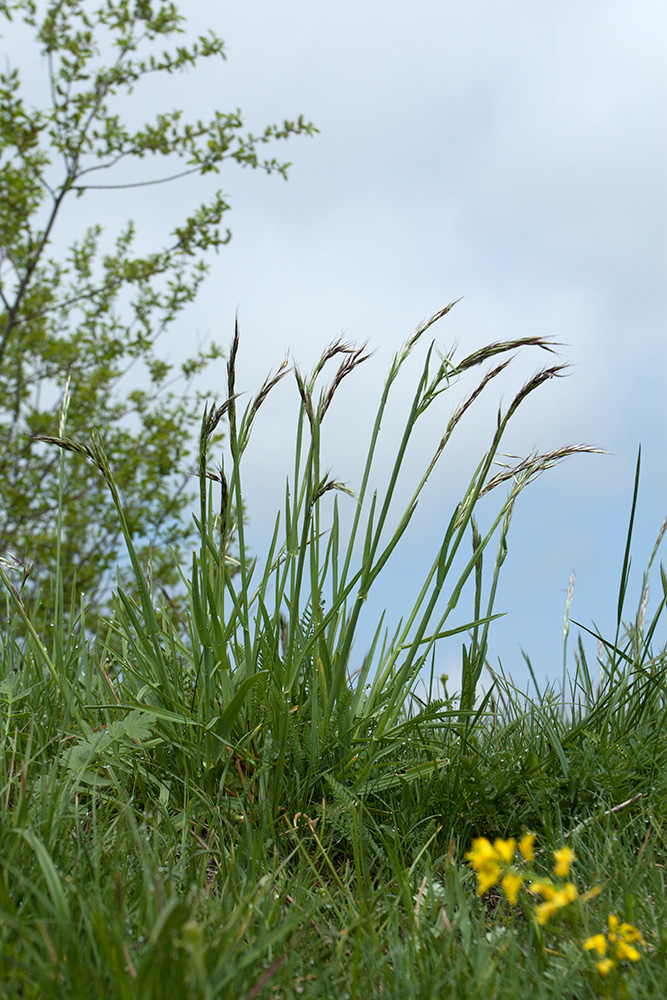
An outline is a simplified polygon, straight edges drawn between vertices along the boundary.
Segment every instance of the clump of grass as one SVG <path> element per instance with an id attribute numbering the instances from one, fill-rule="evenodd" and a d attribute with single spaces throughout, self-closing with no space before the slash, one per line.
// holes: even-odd
<path id="1" fill-rule="evenodd" d="M 244 521 L 243 460 L 262 404 L 288 372 L 286 364 L 264 384 L 242 413 L 237 412 L 236 363 L 239 341 L 237 328 L 228 363 L 227 400 L 204 413 L 200 441 L 200 550 L 187 577 L 190 611 L 186 636 L 158 616 L 131 539 L 109 465 L 98 439 L 88 444 L 59 439 L 60 446 L 85 453 L 100 468 L 112 491 L 136 576 L 140 605 L 119 593 L 116 632 L 137 660 L 131 671 L 123 663 L 126 691 L 133 687 L 136 703 L 155 718 L 169 740 L 183 722 L 191 734 L 189 751 L 178 770 L 191 781 L 211 786 L 244 773 L 238 808 L 247 804 L 246 786 L 254 786 L 253 801 L 272 816 L 311 808 L 321 797 L 326 782 L 341 783 L 355 795 L 397 784 L 397 757 L 416 725 L 433 728 L 432 709 L 409 720 L 404 714 L 418 677 L 433 659 L 438 641 L 455 635 L 471 634 L 464 652 L 461 698 L 436 714 L 440 726 L 444 718 L 465 728 L 474 713 L 477 685 L 485 661 L 499 573 L 505 555 L 511 515 L 518 494 L 539 474 L 570 454 L 596 450 L 582 445 L 530 456 L 497 473 L 493 468 L 508 424 L 524 400 L 548 380 L 563 373 L 561 364 L 542 369 L 521 388 L 504 413 L 500 411 L 490 444 L 442 530 L 442 540 L 417 599 L 391 633 L 380 621 L 362 666 L 353 679 L 347 670 L 364 603 L 408 529 L 427 481 L 469 409 L 509 364 L 519 348 L 551 352 L 554 346 L 538 336 L 493 344 L 458 361 L 429 345 L 385 491 L 369 491 L 383 418 L 400 371 L 432 325 L 450 311 L 451 303 L 419 328 L 394 357 L 380 400 L 349 530 L 343 534 L 337 495 L 329 523 L 325 523 L 323 497 L 349 491 L 321 469 L 321 429 L 339 387 L 368 358 L 361 350 L 337 341 L 327 348 L 309 376 L 292 369 L 302 404 L 295 435 L 294 473 L 261 572 L 249 552 Z M 477 387 L 454 406 L 430 460 L 405 506 L 396 509 L 396 493 L 411 445 L 424 415 L 470 371 L 481 371 Z M 223 417 L 228 420 L 231 470 L 214 473 L 208 469 L 208 445 Z M 474 516 L 481 497 L 492 492 L 500 497 L 488 527 L 481 532 Z M 484 593 L 483 561 L 492 542 L 498 545 L 488 593 Z M 468 615 L 454 623 L 462 592 L 469 580 L 475 593 Z M 412 766 L 405 781 L 445 765 L 434 759 Z M 228 572 L 228 548 L 233 537 L 238 574 Z M 210 480 L 220 484 L 220 506 L 215 514 Z M 458 566 L 468 535 L 472 540 L 472 553 Z M 286 799 L 285 768 L 296 774 Z"/>
<path id="2" fill-rule="evenodd" d="M 537 372 L 498 415 L 489 444 L 442 526 L 442 537 L 421 589 L 398 623 L 379 622 L 359 673 L 348 668 L 366 599 L 406 536 L 427 481 L 481 394 L 487 394 L 520 348 L 552 353 L 555 345 L 536 337 L 493 344 L 458 361 L 428 344 L 386 485 L 373 487 L 382 426 L 404 365 L 449 306 L 418 328 L 393 359 L 370 434 L 361 480 L 353 494 L 322 467 L 322 430 L 340 386 L 367 360 L 364 351 L 336 341 L 308 374 L 284 364 L 240 410 L 236 378 L 238 328 L 229 354 L 226 400 L 204 412 L 199 446 L 199 549 L 182 572 L 188 607 L 186 615 L 164 603 L 139 560 L 101 439 L 71 440 L 63 422 L 53 443 L 89 457 L 108 482 L 135 573 L 136 598 L 120 589 L 106 633 L 85 642 L 85 614 L 73 597 L 68 616 L 60 582 L 55 582 L 53 635 L 39 634 L 8 560 L 0 569 L 10 613 L 0 656 L 3 746 L 0 762 L 0 996 L 238 997 L 340 996 L 446 997 L 593 996 L 602 989 L 581 940 L 595 940 L 599 961 L 619 959 L 608 914 L 622 912 L 647 940 L 646 960 L 637 964 L 633 996 L 648 996 L 665 978 L 664 917 L 665 653 L 653 649 L 664 598 L 650 622 L 644 597 L 634 623 L 623 622 L 631 529 L 626 546 L 617 634 L 599 647 L 599 684 L 593 681 L 582 640 L 569 692 L 549 689 L 530 698 L 500 672 L 484 697 L 478 693 L 515 498 L 538 474 L 588 445 L 532 454 L 509 468 L 496 465 L 507 426 L 525 399 L 563 369 L 557 364 Z M 480 898 L 463 855 L 472 842 L 506 844 L 515 831 L 534 831 L 545 849 L 576 852 L 580 882 L 601 888 L 585 909 L 584 938 L 564 921 L 564 936 L 549 965 L 539 923 L 513 911 L 516 871 L 501 893 L 495 878 Z M 243 481 L 247 449 L 270 393 L 291 376 L 300 401 L 292 476 L 264 560 L 252 557 Z M 445 403 L 468 373 L 479 373 L 476 386 L 453 404 L 427 463 L 404 504 L 397 503 L 409 455 L 428 411 Z M 435 661 L 438 644 L 453 636 L 463 637 L 460 693 L 418 698 L 416 684 Z M 223 420 L 228 426 L 229 468 L 211 469 L 209 450 Z"/>

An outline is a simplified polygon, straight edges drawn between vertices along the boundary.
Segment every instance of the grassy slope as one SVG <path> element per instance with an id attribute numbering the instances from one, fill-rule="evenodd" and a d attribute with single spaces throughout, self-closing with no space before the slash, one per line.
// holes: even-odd
<path id="1" fill-rule="evenodd" d="M 513 502 L 520 488 L 568 451 L 532 457 L 499 479 L 490 471 L 502 436 L 498 432 L 450 520 L 420 600 L 393 636 L 381 633 L 358 677 L 345 672 L 359 604 L 402 536 L 414 502 L 387 527 L 399 461 L 384 495 L 365 497 L 366 478 L 357 497 L 361 518 L 344 542 L 337 514 L 325 525 L 321 500 L 340 486 L 319 473 L 319 428 L 336 387 L 360 361 L 359 353 L 334 344 L 310 379 L 297 375 L 302 407 L 292 490 L 263 571 L 245 556 L 240 463 L 257 412 L 274 380 L 237 417 L 234 400 L 235 341 L 230 359 L 228 403 L 203 419 L 200 472 L 207 473 L 206 444 L 223 415 L 229 417 L 233 472 L 222 480 L 222 515 L 216 519 L 202 474 L 201 548 L 187 577 L 188 618 L 158 611 L 138 563 L 136 596 L 120 595 L 107 635 L 83 642 L 84 623 L 66 615 L 56 587 L 53 636 L 38 636 L 6 568 L 7 620 L 0 659 L 3 745 L 0 770 L 0 997 L 330 997 L 460 998 L 623 996 L 622 979 L 601 980 L 582 941 L 602 930 L 611 911 L 639 926 L 647 942 L 646 956 L 632 968 L 630 997 L 667 995 L 664 870 L 666 838 L 665 652 L 652 648 L 662 603 L 649 623 L 642 600 L 632 623 L 623 622 L 631 529 L 619 595 L 618 627 L 592 668 L 580 643 L 568 691 L 526 697 L 501 675 L 485 699 L 476 691 Z M 554 850 L 566 843 L 577 853 L 572 875 L 581 892 L 597 885 L 601 893 L 584 905 L 573 904 L 542 929 L 535 923 L 533 902 L 511 907 L 495 886 L 481 899 L 465 855 L 474 836 L 512 837 L 528 830 L 537 832 L 536 869 L 548 876 Z M 462 692 L 421 702 L 410 694 L 444 632 L 465 636 Z M 464 372 L 522 345 L 504 343 L 456 364 L 449 357 L 430 370 L 431 350 L 406 425 L 405 446 L 421 413 Z M 481 495 L 509 481 L 511 491 L 481 528 L 474 515 Z M 86 452 L 114 488 L 105 455 L 96 441 L 67 445 Z M 455 573 L 451 554 L 472 534 L 474 557 Z M 487 587 L 481 557 L 494 537 L 499 549 Z M 225 551 L 233 533 L 242 570 L 230 578 Z M 341 363 L 332 381 L 316 396 L 316 380 L 333 358 Z M 452 621 L 465 583 L 474 593 L 472 611 Z M 475 391 L 453 411 L 452 430 L 476 397 Z M 395 361 L 398 368 L 428 327 L 426 323 Z"/>

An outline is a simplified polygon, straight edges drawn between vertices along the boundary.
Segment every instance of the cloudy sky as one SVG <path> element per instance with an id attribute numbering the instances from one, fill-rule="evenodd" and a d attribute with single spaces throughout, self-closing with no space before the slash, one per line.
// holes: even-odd
<path id="1" fill-rule="evenodd" d="M 303 114 L 318 126 L 321 135 L 285 146 L 293 165 L 289 182 L 230 172 L 225 189 L 232 195 L 234 240 L 219 258 L 197 314 L 198 331 L 226 339 L 238 308 L 242 331 L 241 379 L 250 390 L 288 347 L 305 367 L 339 334 L 376 350 L 341 409 L 332 416 L 339 433 L 331 443 L 331 464 L 337 476 L 353 485 L 359 421 L 369 420 L 391 355 L 420 321 L 454 298 L 466 296 L 432 332 L 443 349 L 459 343 L 459 355 L 492 340 L 531 334 L 560 341 L 562 360 L 572 365 L 569 378 L 548 383 L 528 405 L 506 445 L 509 452 L 582 441 L 601 445 L 610 455 L 577 457 L 540 478 L 517 504 L 497 607 L 508 613 L 491 634 L 491 660 L 524 679 L 523 647 L 540 677 L 556 678 L 561 668 L 563 615 L 570 573 L 577 574 L 571 616 L 612 636 L 637 448 L 641 442 L 643 470 L 634 560 L 636 571 L 631 608 L 638 598 L 642 570 L 667 510 L 666 296 L 667 256 L 666 6 L 656 0 L 567 0 L 559 3 L 417 0 L 410 3 L 362 0 L 325 4 L 245 0 L 236 4 L 198 3 L 196 29 L 211 26 L 228 41 L 228 61 L 208 84 L 222 107 L 241 106 L 253 125 Z M 465 453 L 476 456 L 492 432 L 495 410 L 543 361 L 532 353 L 477 417 L 435 480 L 420 510 L 414 538 L 390 566 L 380 600 L 398 617 L 411 584 L 415 589 L 464 483 Z M 284 477 L 292 427 L 285 418 L 291 385 L 267 421 L 246 480 L 257 496 L 250 510 L 258 535 L 276 506 L 265 477 Z M 424 456 L 436 442 L 455 397 L 425 429 Z M 443 669 L 456 674 L 456 654 L 447 653 Z"/>
<path id="2" fill-rule="evenodd" d="M 191 0 L 185 8 L 192 35 L 212 29 L 227 42 L 228 59 L 141 93 L 146 113 L 179 105 L 195 116 L 241 108 L 253 129 L 302 114 L 321 130 L 315 138 L 295 138 L 275 151 L 293 163 L 288 182 L 231 167 L 219 180 L 233 207 L 228 219 L 235 237 L 216 259 L 201 297 L 164 346 L 171 358 L 196 338 L 229 342 L 237 309 L 242 333 L 238 388 L 253 391 L 289 350 L 306 370 L 335 337 L 368 343 L 374 354 L 331 414 L 326 459 L 336 477 L 356 487 L 363 441 L 391 357 L 419 322 L 453 299 L 464 298 L 431 332 L 444 351 L 458 343 L 458 357 L 493 340 L 532 335 L 554 338 L 571 370 L 567 379 L 551 381 L 527 404 L 505 446 L 512 453 L 576 442 L 599 444 L 609 455 L 578 456 L 542 477 L 517 503 L 496 609 L 508 613 L 491 634 L 490 660 L 525 682 L 524 649 L 540 678 L 558 679 L 561 668 L 564 606 L 570 573 L 577 574 L 571 616 L 613 637 L 617 595 L 638 445 L 642 445 L 642 472 L 630 612 L 638 602 L 642 570 L 667 510 L 666 306 L 667 248 L 667 64 L 664 58 L 667 10 L 662 0 L 465 0 L 340 0 L 335 5 L 299 0 Z M 392 621 L 404 613 L 406 596 L 416 591 L 466 481 L 465 471 L 492 435 L 496 411 L 546 359 L 532 352 L 480 408 L 430 484 L 407 544 L 390 565 L 370 616 L 387 606 Z M 258 425 L 245 474 L 252 542 L 261 553 L 282 498 L 293 438 L 295 386 L 284 383 Z M 426 424 L 410 468 L 415 478 L 459 398 L 454 388 Z M 409 368 L 396 404 L 385 423 L 381 468 L 387 468 L 403 413 L 400 405 L 417 379 L 423 354 Z M 166 207 L 157 188 L 154 202 L 142 201 L 148 226 L 157 227 Z M 190 208 L 198 191 L 185 185 L 166 196 Z M 443 652 L 439 668 L 457 676 L 457 648 Z"/>

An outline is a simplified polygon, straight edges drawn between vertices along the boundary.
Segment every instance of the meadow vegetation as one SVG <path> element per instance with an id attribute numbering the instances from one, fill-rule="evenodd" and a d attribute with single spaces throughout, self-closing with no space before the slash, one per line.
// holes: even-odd
<path id="1" fill-rule="evenodd" d="M 238 330 L 228 356 L 226 400 L 204 411 L 199 444 L 198 546 L 181 572 L 187 607 L 173 603 L 138 554 L 110 462 L 98 437 L 68 436 L 66 395 L 58 435 L 42 436 L 44 447 L 59 449 L 60 487 L 54 531 L 58 565 L 51 593 L 22 590 L 22 567 L 6 552 L 0 566 L 8 623 L 1 638 L 0 997 L 227 998 L 511 998 L 664 997 L 667 988 L 665 866 L 667 824 L 666 653 L 657 643 L 667 584 L 655 546 L 634 613 L 627 612 L 631 540 L 639 483 L 639 461 L 621 570 L 615 634 L 580 637 L 561 684 L 522 690 L 500 669 L 483 691 L 480 680 L 490 659 L 496 593 L 515 501 L 535 477 L 586 445 L 529 455 L 508 465 L 500 450 L 508 424 L 524 401 L 563 369 L 557 363 L 539 370 L 499 414 L 487 448 L 442 525 L 442 539 L 418 594 L 399 622 L 380 621 L 358 669 L 350 668 L 364 602 L 380 576 L 392 573 L 392 553 L 405 542 L 427 480 L 482 394 L 489 394 L 519 349 L 552 358 L 553 345 L 537 337 L 492 344 L 459 360 L 426 343 L 428 331 L 451 305 L 422 325 L 396 354 L 384 384 L 361 478 L 352 490 L 323 470 L 320 435 L 339 387 L 365 360 L 364 350 L 334 342 L 309 375 L 285 363 L 240 410 L 236 377 Z M 71 453 L 94 467 L 109 492 L 133 568 L 134 591 L 118 587 L 110 616 L 91 630 L 75 587 L 66 592 L 59 543 Z M 254 553 L 241 476 L 251 434 L 261 434 L 262 407 L 282 379 L 292 379 L 300 400 L 292 469 L 267 552 Z M 423 364 L 386 483 L 376 488 L 377 455 L 389 446 L 380 433 L 406 361 L 422 350 Z M 442 435 L 404 505 L 397 503 L 409 453 L 431 408 L 443 406 Z M 462 647 L 460 690 L 450 691 L 439 679 L 438 652 L 453 637 Z M 217 466 L 208 446 L 225 425 L 229 461 Z M 660 597 L 649 615 L 649 577 L 657 572 Z M 478 380 L 461 398 L 455 394 L 470 373 Z"/>

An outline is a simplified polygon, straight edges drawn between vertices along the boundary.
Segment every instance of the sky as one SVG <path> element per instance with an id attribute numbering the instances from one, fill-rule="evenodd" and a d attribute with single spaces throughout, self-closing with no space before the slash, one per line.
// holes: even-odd
<path id="1" fill-rule="evenodd" d="M 321 130 L 314 139 L 293 139 L 285 149 L 293 162 L 289 182 L 230 173 L 232 242 L 221 255 L 201 301 L 200 332 L 228 339 L 237 308 L 241 327 L 240 383 L 252 390 L 288 348 L 306 370 L 328 342 L 340 335 L 375 350 L 333 420 L 331 463 L 334 474 L 354 487 L 359 421 L 370 420 L 391 357 L 419 322 L 453 299 L 464 298 L 431 332 L 444 351 L 458 343 L 458 357 L 491 341 L 537 334 L 560 342 L 558 360 L 572 365 L 567 379 L 551 381 L 528 404 L 506 446 L 513 453 L 577 442 L 595 443 L 610 454 L 574 457 L 533 484 L 517 503 L 496 608 L 508 614 L 491 628 L 489 659 L 525 682 L 524 649 L 540 679 L 559 679 L 563 660 L 563 618 L 570 575 L 576 573 L 570 616 L 612 638 L 638 446 L 643 450 L 629 611 L 633 613 L 641 592 L 641 575 L 667 511 L 666 294 L 667 252 L 666 8 L 653 0 L 542 2 L 345 2 L 334 4 L 245 2 L 197 4 L 196 28 L 210 26 L 227 41 L 228 57 L 215 92 L 225 107 L 240 106 L 254 125 L 303 114 Z M 519 363 L 519 374 L 483 405 L 424 497 L 410 543 L 390 566 L 374 613 L 386 605 L 395 619 L 404 613 L 405 596 L 418 584 L 464 485 L 467 458 L 478 458 L 492 431 L 496 410 L 544 361 L 534 353 Z M 292 439 L 279 407 L 268 415 L 246 482 L 257 494 L 250 527 L 273 524 L 274 493 L 263 488 L 268 468 L 280 485 Z M 420 461 L 431 450 L 456 399 L 452 395 L 425 429 Z M 459 645 L 444 654 L 443 670 L 456 678 Z M 406 393 L 419 374 L 415 364 L 406 380 Z M 391 434 L 385 444 L 387 460 L 393 456 Z"/>
<path id="2" fill-rule="evenodd" d="M 661 0 L 509 0 L 501 5 L 488 0 L 341 0 L 335 5 L 292 0 L 190 0 L 186 38 L 212 29 L 226 40 L 228 59 L 144 88 L 132 114 L 180 106 L 195 117 L 241 108 L 252 130 L 302 114 L 319 128 L 318 136 L 292 139 L 274 152 L 292 163 L 288 182 L 231 166 L 215 181 L 230 198 L 232 241 L 215 259 L 199 298 L 165 341 L 165 357 L 173 360 L 206 337 L 228 345 L 238 311 L 241 333 L 238 387 L 252 394 L 288 351 L 306 372 L 332 340 L 341 336 L 374 352 L 332 408 L 324 462 L 353 489 L 358 484 L 362 447 L 391 358 L 419 323 L 455 298 L 462 301 L 428 333 L 446 353 L 458 343 L 458 358 L 489 342 L 539 335 L 558 341 L 558 360 L 570 365 L 568 377 L 547 382 L 521 411 L 503 449 L 514 454 L 579 442 L 597 445 L 609 454 L 575 456 L 534 483 L 517 502 L 495 609 L 507 614 L 491 628 L 489 660 L 526 684 L 525 650 L 540 681 L 559 681 L 563 659 L 563 618 L 569 579 L 576 574 L 570 616 L 612 638 L 638 446 L 643 453 L 628 615 L 639 603 L 644 568 L 667 510 L 667 345 L 667 133 L 664 110 L 667 103 L 667 9 Z M 533 350 L 517 360 L 516 372 L 491 391 L 433 476 L 405 545 L 389 564 L 374 603 L 369 601 L 369 624 L 385 606 L 392 622 L 405 613 L 405 599 L 417 591 L 473 465 L 493 433 L 496 412 L 548 358 Z M 281 503 L 293 449 L 296 386 L 286 379 L 258 421 L 245 472 L 251 543 L 261 555 Z M 158 235 L 169 208 L 190 206 L 212 189 L 210 179 L 127 201 L 149 236 Z M 453 387 L 427 421 L 407 471 L 406 488 L 418 478 L 460 396 Z M 383 427 L 379 472 L 388 469 L 408 392 L 415 387 L 428 343 L 406 370 L 398 398 Z M 461 643 L 444 649 L 437 667 L 456 681 Z M 660 578 L 654 573 L 651 607 L 659 600 Z M 593 661 L 597 645 L 586 640 Z"/>

